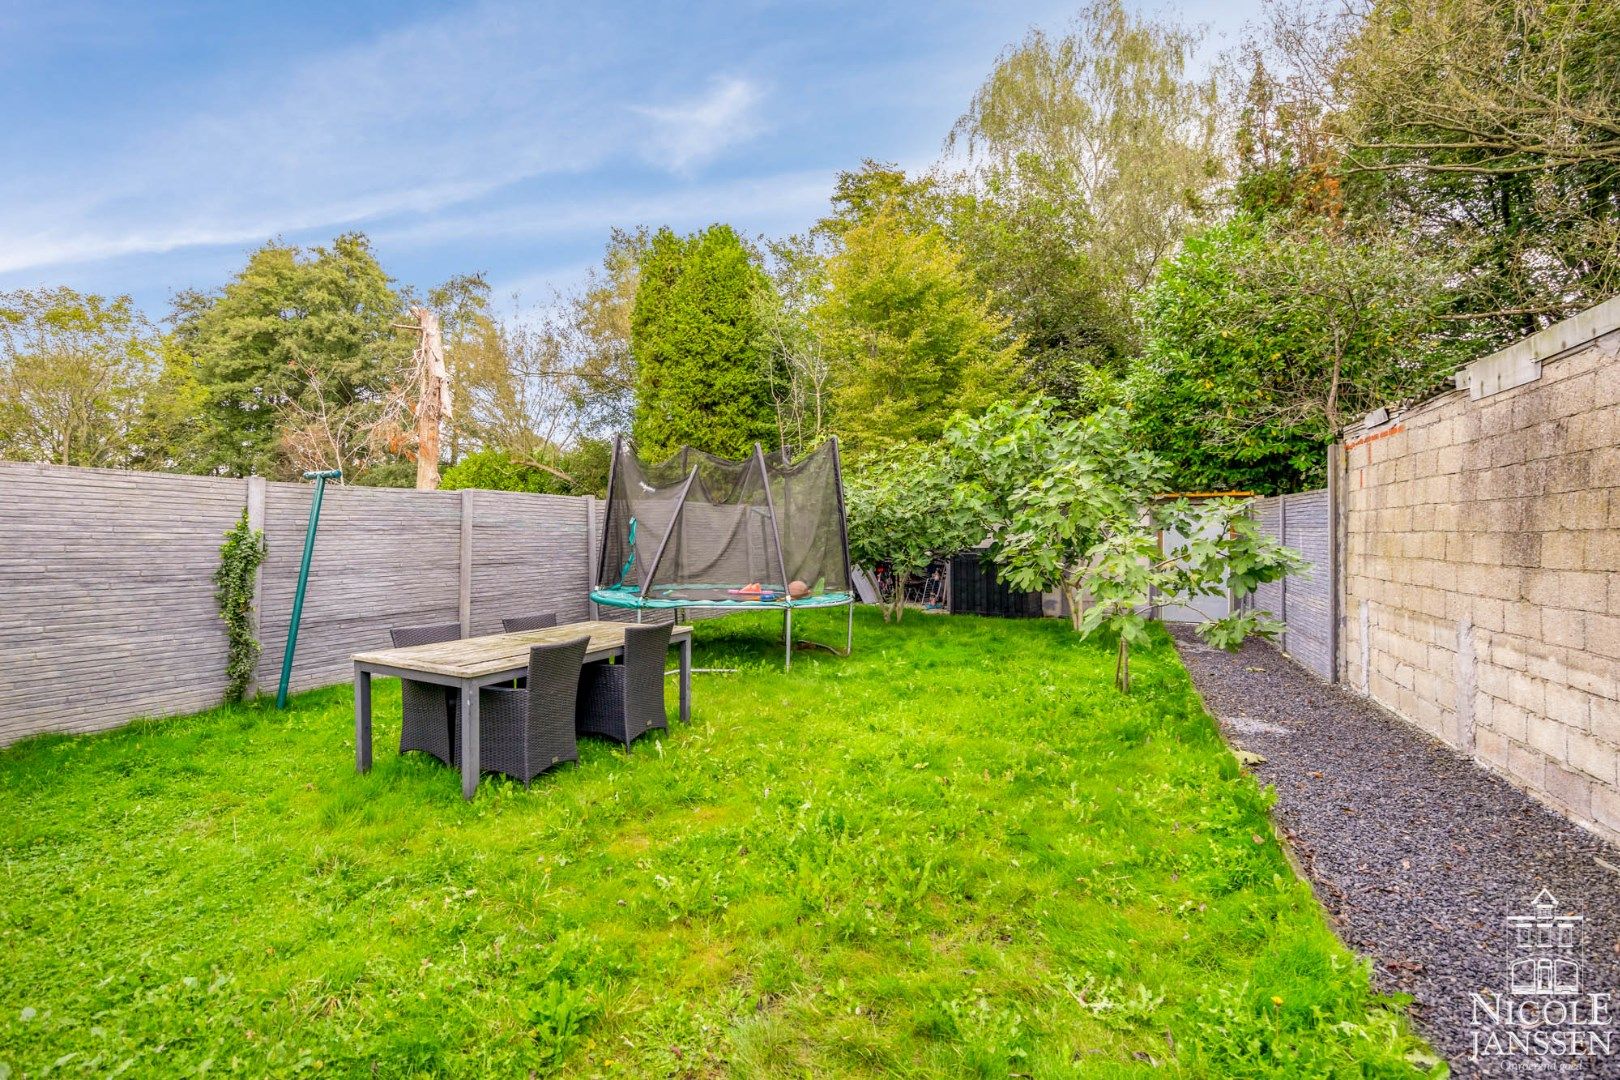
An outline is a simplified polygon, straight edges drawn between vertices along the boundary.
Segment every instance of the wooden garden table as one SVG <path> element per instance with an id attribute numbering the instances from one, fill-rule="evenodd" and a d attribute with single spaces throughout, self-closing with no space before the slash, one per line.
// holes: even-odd
<path id="1" fill-rule="evenodd" d="M 472 800 L 480 778 L 479 689 L 527 676 L 531 646 L 589 637 L 585 663 L 623 656 L 626 623 L 602 621 L 584 621 L 538 630 L 482 636 L 426 645 L 354 653 L 355 693 L 356 771 L 369 772 L 372 762 L 371 677 L 380 675 L 454 687 L 459 691 L 460 754 L 463 796 Z M 690 720 L 692 627 L 679 624 L 672 629 L 671 646 L 679 648 L 679 704 L 681 721 Z"/>

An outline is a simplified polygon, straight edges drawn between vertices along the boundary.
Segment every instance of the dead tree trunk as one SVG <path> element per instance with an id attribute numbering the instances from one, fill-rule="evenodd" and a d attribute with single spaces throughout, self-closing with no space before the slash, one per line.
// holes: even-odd
<path id="1" fill-rule="evenodd" d="M 441 423 L 452 414 L 451 390 L 445 364 L 439 318 L 436 313 L 424 307 L 414 307 L 411 312 L 418 322 L 419 342 L 416 367 L 419 376 L 417 405 L 415 411 L 417 434 L 417 490 L 432 491 L 438 488 L 440 481 L 439 468 Z"/>

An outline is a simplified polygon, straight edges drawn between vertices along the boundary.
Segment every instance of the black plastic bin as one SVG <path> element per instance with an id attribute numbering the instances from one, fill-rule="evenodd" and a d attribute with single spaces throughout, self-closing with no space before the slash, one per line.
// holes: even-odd
<path id="1" fill-rule="evenodd" d="M 1043 615 L 1042 597 L 1039 592 L 1025 592 L 1012 589 L 1000 582 L 995 565 L 975 551 L 957 554 L 950 559 L 950 613 L 1013 618 L 1037 618 Z"/>

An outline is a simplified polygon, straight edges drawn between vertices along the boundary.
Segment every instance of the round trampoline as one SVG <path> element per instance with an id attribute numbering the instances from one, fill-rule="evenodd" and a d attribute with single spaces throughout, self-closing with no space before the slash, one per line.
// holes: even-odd
<path id="1" fill-rule="evenodd" d="M 698 586 L 679 591 L 642 596 L 630 586 L 593 589 L 591 599 L 599 604 L 618 608 L 663 609 L 698 608 L 733 609 L 777 609 L 827 607 L 852 603 L 853 597 L 849 592 L 834 592 L 795 598 L 788 595 L 776 596 L 772 594 L 755 599 L 731 596 L 730 589 L 719 587 L 708 589 Z"/>
<path id="2" fill-rule="evenodd" d="M 753 456 L 736 462 L 687 447 L 663 463 L 642 462 L 628 439 L 615 437 L 597 580 L 589 598 L 596 604 L 623 609 L 644 610 L 715 609 L 731 612 L 760 609 L 784 611 L 785 664 L 791 667 L 793 610 L 846 606 L 849 610 L 843 655 L 852 647 L 853 595 L 837 440 L 832 439 L 796 462 L 756 447 Z"/>

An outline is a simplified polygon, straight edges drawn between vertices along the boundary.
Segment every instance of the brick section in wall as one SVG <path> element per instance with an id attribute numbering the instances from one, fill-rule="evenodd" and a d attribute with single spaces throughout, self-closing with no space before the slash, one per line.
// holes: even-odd
<path id="1" fill-rule="evenodd" d="M 1610 839 L 1620 840 L 1620 396 L 1620 334 L 1610 327 L 1599 337 L 1545 360 L 1537 380 L 1474 400 L 1457 390 L 1402 413 L 1378 428 L 1347 432 L 1342 479 L 1344 524 L 1343 663 L 1347 683 Z"/>

